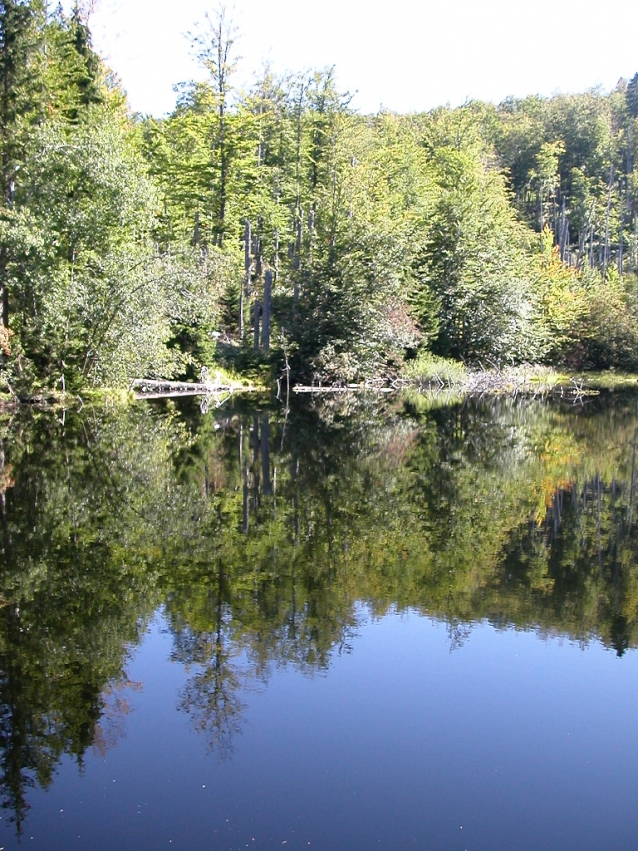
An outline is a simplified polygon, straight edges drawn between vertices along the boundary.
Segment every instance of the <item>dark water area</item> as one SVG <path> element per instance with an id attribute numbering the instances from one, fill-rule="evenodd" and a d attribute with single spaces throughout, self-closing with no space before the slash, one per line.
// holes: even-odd
<path id="1" fill-rule="evenodd" d="M 603 394 L 580 402 L 539 400 L 346 397 L 282 405 L 235 400 L 203 412 L 195 400 L 56 413 L 23 411 L 0 415 L 0 847 L 6 849 L 323 849 L 353 851 L 376 848 L 487 851 L 498 849 L 628 849 L 638 834 L 638 394 Z"/>

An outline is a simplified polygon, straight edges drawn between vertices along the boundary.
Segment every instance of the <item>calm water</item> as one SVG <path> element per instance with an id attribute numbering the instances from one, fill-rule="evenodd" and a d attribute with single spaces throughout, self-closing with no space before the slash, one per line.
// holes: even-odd
<path id="1" fill-rule="evenodd" d="M 139 404 L 126 411 L 101 409 L 57 416 L 28 411 L 0 416 L 0 790 L 3 800 L 0 847 L 39 849 L 318 849 L 352 851 L 372 849 L 554 849 L 633 849 L 638 835 L 638 395 L 588 397 L 585 404 L 509 400 L 343 399 L 283 407 L 237 401 L 203 414 L 196 404 Z"/>

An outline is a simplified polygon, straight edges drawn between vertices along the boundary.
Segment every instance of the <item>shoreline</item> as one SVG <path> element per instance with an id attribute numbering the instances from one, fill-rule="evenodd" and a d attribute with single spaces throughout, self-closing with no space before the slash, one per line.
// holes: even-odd
<path id="1" fill-rule="evenodd" d="M 556 395 L 573 398 L 597 395 L 602 391 L 638 389 L 638 374 L 594 371 L 569 373 L 556 371 L 550 368 L 530 365 L 503 370 L 497 369 L 468 370 L 460 363 L 452 375 L 449 370 L 433 371 L 420 376 L 398 377 L 394 379 L 372 379 L 357 383 L 337 383 L 322 385 L 307 385 L 296 383 L 290 387 L 290 395 L 321 396 L 362 392 L 388 394 L 410 391 L 425 395 L 449 392 L 464 396 L 499 395 L 526 396 Z M 277 388 L 276 383 L 268 384 L 243 383 L 239 380 L 195 382 L 154 379 L 132 379 L 127 389 L 110 387 L 94 388 L 78 393 L 55 391 L 43 391 L 29 396 L 0 392 L 0 410 L 16 409 L 25 406 L 40 408 L 81 408 L 87 405 L 106 403 L 125 405 L 135 401 L 170 398 L 233 396 L 247 394 L 274 394 Z"/>

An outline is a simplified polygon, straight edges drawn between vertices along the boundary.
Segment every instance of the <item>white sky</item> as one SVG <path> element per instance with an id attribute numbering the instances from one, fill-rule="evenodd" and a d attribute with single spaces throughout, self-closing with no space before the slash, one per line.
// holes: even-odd
<path id="1" fill-rule="evenodd" d="M 237 53 L 242 57 L 236 80 L 243 85 L 267 59 L 276 71 L 299 70 L 335 65 L 340 89 L 357 93 L 352 105 L 364 112 L 374 112 L 381 106 L 402 112 L 424 110 L 446 103 L 457 105 L 471 97 L 498 102 L 508 95 L 581 91 L 599 84 L 610 90 L 621 76 L 630 78 L 638 69 L 638 0 L 616 0 L 608 6 L 592 0 L 436 0 L 393 0 L 389 3 L 359 0 L 236 0 L 232 17 L 238 29 Z M 134 110 L 159 116 L 173 108 L 175 101 L 173 85 L 199 75 L 185 35 L 216 4 L 202 0 L 98 0 L 90 21 L 95 47 L 121 78 Z"/>

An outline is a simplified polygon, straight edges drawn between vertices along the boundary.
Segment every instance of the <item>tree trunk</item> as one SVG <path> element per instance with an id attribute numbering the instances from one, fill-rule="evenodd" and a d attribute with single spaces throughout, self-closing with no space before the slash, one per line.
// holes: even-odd
<path id="1" fill-rule="evenodd" d="M 264 295 L 262 315 L 262 346 L 264 351 L 268 353 L 270 349 L 270 328 L 271 308 L 272 286 L 273 274 L 271 270 L 267 270 L 265 274 L 264 289 Z"/>
<path id="2" fill-rule="evenodd" d="M 262 312 L 262 306 L 259 302 L 255 302 L 252 308 L 254 324 L 254 351 L 259 353 L 260 341 L 260 319 Z"/>
<path id="3" fill-rule="evenodd" d="M 566 215 L 566 209 L 565 196 L 563 195 L 562 201 L 561 214 L 560 237 L 559 245 L 560 249 L 560 255 L 561 261 L 565 261 L 568 238 L 568 221 Z"/>
<path id="4" fill-rule="evenodd" d="M 5 489 L 0 482 L 0 515 L 2 519 L 3 529 L 6 521 L 6 502 Z M 4 442 L 2 438 L 0 438 L 0 478 L 5 471 L 5 463 Z"/>
<path id="5" fill-rule="evenodd" d="M 585 250 L 588 235 L 590 230 L 590 226 L 595 206 L 595 201 L 592 201 L 589 211 L 586 224 L 581 234 L 579 241 L 579 249 L 577 259 L 577 268 L 580 268 L 582 256 Z"/>
<path id="6" fill-rule="evenodd" d="M 5 71 L 3 82 L 2 125 L 1 129 L 2 161 L 1 167 L 2 173 L 1 204 L 9 209 L 12 205 L 12 197 L 10 173 L 9 142 L 9 121 L 6 114 L 9 95 L 8 88 L 9 84 L 8 75 Z M 0 246 L 0 284 L 2 319 L 2 325 L 6 328 L 9 324 L 9 297 L 7 279 L 8 254 L 5 246 Z"/>
<path id="7" fill-rule="evenodd" d="M 301 206 L 301 182 L 303 114 L 305 90 L 305 81 L 300 81 L 299 96 L 297 103 L 296 128 L 296 153 L 295 174 L 296 192 L 293 227 L 295 238 L 295 244 L 293 264 L 295 270 L 293 296 L 293 310 L 295 321 L 297 317 L 301 268 L 301 255 L 303 224 L 303 214 Z"/>
<path id="8" fill-rule="evenodd" d="M 251 294 L 251 242 L 252 238 L 251 233 L 251 223 L 247 218 L 245 221 L 244 246 L 245 287 L 245 294 L 248 298 Z"/>
<path id="9" fill-rule="evenodd" d="M 197 247 L 200 241 L 200 215 L 198 210 L 195 214 L 193 241 L 194 246 Z"/>
<path id="10" fill-rule="evenodd" d="M 9 325 L 9 294 L 7 284 L 7 253 L 6 249 L 3 245 L 0 249 L 0 287 L 1 297 L 2 325 L 7 329 Z"/>
<path id="11" fill-rule="evenodd" d="M 612 197 L 614 170 L 613 163 L 610 168 L 610 173 L 608 189 L 608 195 L 606 211 L 605 228 L 605 238 L 602 262 L 603 270 L 603 278 L 606 278 L 607 269 L 609 260 L 610 248 L 609 242 L 610 238 L 610 217 Z"/>
<path id="12" fill-rule="evenodd" d="M 224 237 L 227 194 L 228 158 L 228 154 L 226 140 L 226 126 L 225 105 L 226 93 L 224 83 L 220 81 L 219 92 L 220 99 L 219 112 L 219 141 L 220 163 L 219 199 L 218 222 L 218 245 L 222 247 Z"/>
<path id="13" fill-rule="evenodd" d="M 303 227 L 303 213 L 300 209 L 298 212 L 294 262 L 295 273 L 293 298 L 295 315 L 296 316 L 300 293 L 300 281 L 302 269 L 302 259 Z"/>

